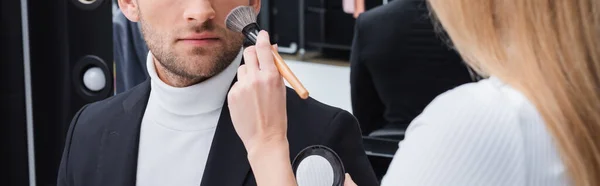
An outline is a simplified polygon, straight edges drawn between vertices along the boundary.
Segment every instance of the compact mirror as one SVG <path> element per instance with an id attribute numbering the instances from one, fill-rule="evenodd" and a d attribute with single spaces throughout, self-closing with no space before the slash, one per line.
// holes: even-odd
<path id="1" fill-rule="evenodd" d="M 319 145 L 313 145 L 315 146 L 310 146 L 302 150 L 295 158 L 292 165 L 298 186 L 343 186 L 345 176 L 345 172 L 342 161 L 336 153 L 328 147 Z"/>

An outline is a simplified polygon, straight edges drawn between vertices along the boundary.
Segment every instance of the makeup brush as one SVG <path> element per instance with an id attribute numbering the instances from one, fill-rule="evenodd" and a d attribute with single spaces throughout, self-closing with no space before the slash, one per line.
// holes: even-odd
<path id="1" fill-rule="evenodd" d="M 257 39 L 260 29 L 259 25 L 256 23 L 257 15 L 255 12 L 253 7 L 249 6 L 239 6 L 231 11 L 228 15 L 225 22 L 227 28 L 233 31 L 243 33 L 246 37 L 253 45 L 256 44 Z M 307 99 L 309 94 L 308 92 L 294 74 L 289 68 L 284 61 L 277 51 L 274 46 L 272 51 L 274 58 L 274 62 L 280 73 L 284 78 L 292 87 L 302 99 Z"/>

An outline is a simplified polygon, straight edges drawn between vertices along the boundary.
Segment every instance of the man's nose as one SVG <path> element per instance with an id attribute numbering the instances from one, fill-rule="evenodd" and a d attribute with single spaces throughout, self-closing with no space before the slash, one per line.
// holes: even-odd
<path id="1" fill-rule="evenodd" d="M 189 2 L 186 6 L 185 11 L 183 15 L 185 20 L 186 19 L 189 23 L 190 22 L 196 21 L 202 23 L 215 18 L 215 12 L 213 8 L 213 6 L 210 0 L 189 0 Z"/>

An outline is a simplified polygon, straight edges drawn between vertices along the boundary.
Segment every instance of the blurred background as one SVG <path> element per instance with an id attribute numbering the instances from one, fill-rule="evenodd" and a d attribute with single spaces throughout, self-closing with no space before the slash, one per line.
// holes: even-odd
<path id="1" fill-rule="evenodd" d="M 450 47 L 441 29 L 432 22 L 424 0 L 263 0 L 259 23 L 262 28 L 270 32 L 272 42 L 277 43 L 280 52 L 292 70 L 311 93 L 312 97 L 324 103 L 344 109 L 354 114 L 360 123 L 364 138 L 365 149 L 379 178 L 383 175 L 408 125 L 435 96 L 458 85 L 479 80 Z M 141 36 L 137 23 L 130 22 L 123 16 L 114 0 L 2 0 L 0 4 L 1 27 L 0 32 L 1 55 L 0 80 L 6 83 L 0 90 L 2 148 L 8 158 L 2 158 L 2 165 L 10 172 L 2 182 L 8 185 L 55 185 L 57 172 L 67 129 L 72 117 L 83 105 L 104 99 L 127 90 L 146 79 L 145 61 L 148 50 Z"/>

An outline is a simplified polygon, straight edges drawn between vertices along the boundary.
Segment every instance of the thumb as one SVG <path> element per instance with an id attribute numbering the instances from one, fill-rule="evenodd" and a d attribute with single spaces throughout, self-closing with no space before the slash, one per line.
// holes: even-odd
<path id="1" fill-rule="evenodd" d="M 351 177 L 347 172 L 345 175 L 345 179 L 344 186 L 357 186 L 356 183 L 355 184 Z"/>

